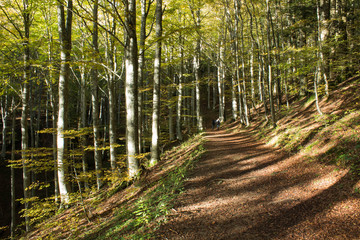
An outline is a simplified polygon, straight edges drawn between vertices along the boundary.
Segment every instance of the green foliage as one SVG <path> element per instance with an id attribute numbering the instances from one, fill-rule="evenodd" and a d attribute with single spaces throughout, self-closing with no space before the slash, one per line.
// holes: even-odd
<path id="1" fill-rule="evenodd" d="M 29 217 L 31 225 L 35 226 L 36 225 L 40 224 L 45 224 L 46 222 L 45 220 L 53 216 L 59 209 L 58 203 L 57 205 L 54 198 L 54 197 L 45 198 L 41 199 L 38 197 L 31 197 L 33 198 L 23 199 L 19 199 L 20 203 L 23 204 L 26 202 L 30 203 L 30 208 L 21 210 L 20 213 L 22 213 L 22 217 Z"/>
<path id="2" fill-rule="evenodd" d="M 206 151 L 200 143 L 202 140 L 197 136 L 181 146 L 173 150 L 175 157 L 177 152 L 181 152 L 194 144 L 198 144 L 198 146 L 186 154 L 186 161 L 180 166 L 175 167 L 172 171 L 168 173 L 166 177 L 151 185 L 143 196 L 135 201 L 130 209 L 120 208 L 117 212 L 115 219 L 111 223 L 112 227 L 108 228 L 109 223 L 105 223 L 101 228 L 105 228 L 107 231 L 97 230 L 102 233 L 96 239 L 110 239 L 115 237 L 118 239 L 148 239 L 154 237 L 151 232 L 159 227 L 162 222 L 166 221 L 166 215 L 168 215 L 171 208 L 172 208 L 177 196 L 183 191 L 183 183 L 189 169 L 191 169 L 195 161 Z M 88 233 L 89 238 L 91 238 L 92 233 Z"/>

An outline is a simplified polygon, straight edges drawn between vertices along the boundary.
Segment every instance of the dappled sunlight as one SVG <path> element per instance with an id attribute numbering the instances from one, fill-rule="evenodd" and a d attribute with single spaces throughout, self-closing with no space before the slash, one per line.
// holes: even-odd
<path id="1" fill-rule="evenodd" d="M 335 231 L 332 235 L 317 226 L 322 225 L 332 228 L 338 228 L 342 222 L 338 219 L 352 219 L 353 212 L 360 212 L 356 204 L 359 200 L 350 198 L 357 180 L 353 180 L 348 170 L 336 170 L 335 166 L 309 161 L 309 157 L 322 153 L 313 151 L 307 155 L 303 152 L 293 155 L 288 155 L 280 150 L 255 140 L 245 131 L 240 131 L 236 133 L 228 133 L 220 132 L 207 140 L 206 146 L 208 150 L 185 184 L 186 191 L 180 198 L 168 223 L 164 224 L 160 231 L 162 235 L 195 239 L 206 239 L 206 236 L 217 236 L 221 239 L 236 239 L 240 236 L 244 239 L 298 239 L 311 237 L 323 239 L 342 233 Z M 307 132 L 318 128 L 309 126 Z M 173 231 L 167 232 L 170 227 Z"/>
<path id="2" fill-rule="evenodd" d="M 305 190 L 308 191 L 315 191 L 321 189 L 325 189 L 330 187 L 336 183 L 339 179 L 348 173 L 348 171 L 336 172 L 338 171 L 333 171 L 323 176 L 319 176 L 318 178 L 314 179 L 308 183 Z"/>

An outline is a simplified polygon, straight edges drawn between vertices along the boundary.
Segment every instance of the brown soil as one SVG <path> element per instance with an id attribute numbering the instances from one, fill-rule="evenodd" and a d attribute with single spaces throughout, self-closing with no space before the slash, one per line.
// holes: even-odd
<path id="1" fill-rule="evenodd" d="M 339 170 L 332 166 L 306 160 L 300 154 L 291 156 L 281 151 L 256 140 L 250 130 L 242 130 L 236 133 L 230 133 L 223 131 L 213 131 L 206 134 L 207 142 L 205 146 L 207 151 L 198 163 L 185 184 L 185 193 L 180 195 L 167 222 L 163 224 L 156 234 L 157 239 L 307 239 L 360 239 L 360 203 L 359 194 L 353 192 L 358 180 L 346 170 Z"/>

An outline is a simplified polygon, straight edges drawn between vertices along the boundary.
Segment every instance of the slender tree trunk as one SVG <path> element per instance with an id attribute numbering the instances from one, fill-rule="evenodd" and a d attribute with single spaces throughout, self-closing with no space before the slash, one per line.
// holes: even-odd
<path id="1" fill-rule="evenodd" d="M 2 127 L 2 142 L 1 157 L 4 161 L 5 160 L 6 154 L 6 143 L 7 127 L 8 129 L 7 123 L 9 111 L 8 110 L 8 94 L 9 93 L 5 92 L 4 97 L 4 102 L 1 102 L 1 109 Z"/>
<path id="2" fill-rule="evenodd" d="M 323 32 L 321 31 L 321 27 L 320 8 L 320 4 L 318 0 L 317 3 L 317 10 L 318 30 L 318 48 L 317 59 L 318 57 L 317 63 L 314 80 L 314 85 L 315 101 L 317 110 L 320 115 L 322 115 L 323 114 L 321 110 L 319 105 L 318 88 L 318 84 L 321 78 L 323 67 L 322 67 L 324 59 L 323 60 L 322 45 L 322 38 Z"/>
<path id="3" fill-rule="evenodd" d="M 196 50 L 193 63 L 194 63 L 195 84 L 196 100 L 196 109 L 197 129 L 199 131 L 203 131 L 203 119 L 201 114 L 201 110 L 200 81 L 200 66 L 201 46 L 200 30 L 201 24 L 200 14 L 200 10 L 199 8 L 196 12 L 196 25 L 198 33 L 196 43 Z"/>
<path id="4" fill-rule="evenodd" d="M 232 67 L 236 70 L 231 74 L 231 99 L 232 115 L 232 119 L 235 120 L 237 119 L 238 115 L 237 93 L 237 89 L 236 87 L 237 81 L 238 79 L 236 78 L 237 74 L 236 63 L 237 54 L 236 54 L 238 46 L 237 40 L 238 36 L 238 26 L 237 16 L 235 16 L 235 20 L 233 28 L 229 30 L 232 43 L 232 49 L 235 54 L 234 61 L 235 59 L 235 63 Z M 231 15 L 229 8 L 228 3 L 227 1 L 226 8 L 226 20 L 231 26 L 232 22 Z M 234 0 L 234 6 L 236 9 L 236 0 Z"/>
<path id="5" fill-rule="evenodd" d="M 69 202 L 70 185 L 66 180 L 68 172 L 68 167 L 69 163 L 67 159 L 67 143 L 64 132 L 67 128 L 67 87 L 69 79 L 70 69 L 69 65 L 71 58 L 71 39 L 72 13 L 73 5 L 71 0 L 67 1 L 67 15 L 65 18 L 65 9 L 62 1 L 58 0 L 58 26 L 60 42 L 60 64 L 59 87 L 58 115 L 57 128 L 57 165 L 59 188 L 61 202 L 63 206 L 67 206 Z"/>
<path id="6" fill-rule="evenodd" d="M 182 107 L 183 86 L 184 70 L 183 66 L 184 62 L 184 54 L 183 50 L 184 46 L 183 45 L 184 41 L 182 36 L 180 32 L 179 43 L 180 41 L 180 58 L 179 77 L 179 82 L 177 88 L 177 107 L 176 112 L 177 110 L 176 121 L 176 131 L 177 139 L 181 141 L 183 140 L 182 127 L 181 115 L 182 115 Z"/>
<path id="7" fill-rule="evenodd" d="M 224 84 L 225 69 L 224 62 L 225 48 L 223 45 L 222 41 L 219 39 L 219 44 L 220 46 L 219 51 L 219 55 L 218 78 L 218 86 L 219 106 L 219 118 L 222 123 L 224 121 L 225 109 L 223 86 Z"/>
<path id="8" fill-rule="evenodd" d="M 102 160 L 101 151 L 99 150 L 100 146 L 100 132 L 99 125 L 100 121 L 99 112 L 99 108 L 98 85 L 98 73 L 96 65 L 98 60 L 99 51 L 98 44 L 98 0 L 95 0 L 93 7 L 93 22 L 92 39 L 93 55 L 93 59 L 95 59 L 95 62 L 91 70 L 91 81 L 92 103 L 92 113 L 93 123 L 94 145 L 94 155 L 97 184 L 98 191 L 102 186 L 102 179 L 103 175 L 102 164 Z"/>
<path id="9" fill-rule="evenodd" d="M 232 116 L 233 120 L 236 120 L 238 116 L 237 114 L 238 110 L 237 98 L 236 93 L 236 80 L 234 75 L 232 75 L 231 78 L 231 91 L 232 107 Z"/>
<path id="10" fill-rule="evenodd" d="M 48 92 L 50 104 L 52 111 L 52 128 L 55 129 L 57 128 L 56 107 L 57 106 L 54 94 L 54 86 L 53 79 L 54 81 L 53 68 L 53 38 L 52 33 L 49 26 L 47 24 L 46 29 L 49 43 L 48 46 L 48 67 L 49 75 L 47 80 L 46 78 L 46 83 L 48 88 Z M 59 189 L 58 185 L 57 168 L 57 133 L 53 133 L 52 136 L 52 141 L 53 139 L 52 145 L 54 169 L 54 188 L 55 202 L 59 202 Z M 45 18 L 46 22 L 51 22 L 50 16 L 49 15 Z"/>
<path id="11" fill-rule="evenodd" d="M 160 93 L 161 67 L 161 48 L 162 40 L 161 42 L 162 32 L 162 0 L 156 0 L 156 36 L 157 40 L 155 49 L 154 72 L 154 77 L 153 100 L 153 104 L 152 127 L 152 142 L 151 153 L 150 166 L 154 166 L 160 159 L 159 143 L 160 141 Z"/>
<path id="12" fill-rule="evenodd" d="M 242 79 L 243 77 L 242 86 L 242 100 L 244 111 L 244 117 L 245 125 L 248 126 L 250 125 L 249 120 L 249 116 L 247 103 L 246 84 L 246 79 L 245 60 L 245 51 L 244 36 L 243 31 L 244 33 L 244 21 L 240 13 L 241 25 L 241 32 L 240 30 L 241 38 L 241 50 L 242 56 L 241 60 L 242 64 Z"/>
<path id="13" fill-rule="evenodd" d="M 107 76 L 108 88 L 108 95 L 109 101 L 108 99 L 109 109 L 109 141 L 110 145 L 109 149 L 111 169 L 114 175 L 117 169 L 116 158 L 116 111 L 116 100 L 115 85 L 116 85 L 115 81 L 117 77 L 116 75 L 117 69 L 117 56 L 116 52 L 115 39 L 111 36 L 107 35 L 108 39 L 106 46 L 106 55 L 107 63 L 109 67 Z M 112 21 L 111 31 L 112 35 L 116 35 L 116 21 L 113 16 Z M 116 0 L 113 0 L 114 7 Z"/>
<path id="14" fill-rule="evenodd" d="M 85 64 L 84 62 L 80 67 L 80 125 L 80 129 L 84 129 L 87 125 L 87 108 L 86 89 L 86 85 L 87 85 L 85 73 L 86 69 Z M 85 150 L 88 144 L 88 140 L 86 135 L 81 135 L 81 144 L 83 149 L 82 156 L 82 171 L 84 175 L 85 176 L 86 176 L 88 169 L 88 158 L 89 152 Z M 82 45 L 82 49 L 85 49 L 85 36 L 82 36 L 82 40 L 81 45 Z M 89 187 L 87 179 L 85 179 L 84 183 L 84 187 L 87 188 Z M 82 59 L 85 63 L 85 55 L 83 51 L 82 55 Z"/>
<path id="15" fill-rule="evenodd" d="M 252 42 L 251 45 L 251 49 L 249 53 L 250 53 L 250 73 L 251 89 L 251 101 L 253 105 L 254 109 L 255 107 L 255 94 L 254 71 L 254 42 Z"/>
<path id="16" fill-rule="evenodd" d="M 141 23 L 140 30 L 139 49 L 139 53 L 138 68 L 139 66 L 138 75 L 138 83 L 140 91 L 143 86 L 145 74 L 145 50 L 146 30 L 146 26 L 147 18 L 152 1 L 150 1 L 147 5 L 147 0 L 141 0 Z M 139 152 L 141 152 L 143 147 L 143 141 L 142 137 L 143 133 L 143 124 L 144 120 L 143 107 L 144 107 L 143 100 L 143 95 L 144 95 L 141 90 L 138 95 L 138 128 L 139 134 L 138 132 L 139 142 Z"/>
<path id="17" fill-rule="evenodd" d="M 174 118 L 174 101 L 173 103 L 174 90 L 173 86 L 175 86 L 176 82 L 176 80 L 172 65 L 168 64 L 168 73 L 169 77 L 172 81 L 168 87 L 168 96 L 169 102 L 168 106 L 169 112 L 169 124 L 168 122 L 169 128 L 169 140 L 172 141 L 176 139 L 175 131 Z M 171 47 L 170 53 L 167 53 L 171 56 L 166 60 L 171 63 L 173 60 L 173 48 Z"/>
<path id="18" fill-rule="evenodd" d="M 10 229 L 11 235 L 11 239 L 14 239 L 16 226 L 16 194 L 15 175 L 15 171 L 14 167 L 11 167 L 11 224 Z M 12 134 L 11 141 L 12 145 L 11 150 L 11 160 L 14 161 L 15 159 L 15 154 L 16 148 L 15 143 L 16 140 L 15 123 L 16 118 L 15 101 L 13 97 L 12 104 L 12 126 L 11 124 Z"/>
<path id="19" fill-rule="evenodd" d="M 21 94 L 22 105 L 21 124 L 21 142 L 23 170 L 23 179 L 24 199 L 27 200 L 30 196 L 31 193 L 28 187 L 29 187 L 31 182 L 30 175 L 27 162 L 28 156 L 27 157 L 28 145 L 28 96 L 30 77 L 30 50 L 29 46 L 30 28 L 30 23 L 29 5 L 28 0 L 23 0 L 24 10 L 23 14 L 24 28 L 24 40 L 23 38 L 24 55 L 23 64 L 24 62 L 23 82 Z M 25 216 L 25 223 L 26 231 L 30 230 L 29 218 Z M 25 212 L 30 208 L 29 202 L 25 201 Z"/>
<path id="20" fill-rule="evenodd" d="M 212 87 L 213 97 L 212 96 L 213 101 L 211 102 L 213 102 L 212 109 L 214 110 L 216 108 L 218 96 L 217 89 L 217 84 L 216 73 L 213 73 L 211 74 L 212 78 L 211 83 Z"/>
<path id="21" fill-rule="evenodd" d="M 196 84 L 195 82 L 195 87 L 192 87 L 190 91 L 191 91 L 190 97 L 191 96 L 189 103 L 190 103 L 189 107 L 190 111 L 190 114 L 189 112 L 191 127 L 197 126 L 196 125 L 196 108 L 195 110 L 196 104 Z M 190 77 L 191 72 L 190 68 L 187 68 L 188 72 L 188 73 Z M 194 81 L 194 79 L 189 80 L 192 81 Z"/>
<path id="22" fill-rule="evenodd" d="M 325 56 L 325 51 L 323 50 L 323 46 L 325 42 L 326 42 L 328 38 L 330 33 L 329 29 L 330 13 L 330 0 L 317 0 L 317 10 L 318 32 L 318 40 L 319 50 L 320 70 L 318 78 L 319 76 L 319 81 L 323 78 L 325 85 L 325 93 L 328 97 L 329 93 L 328 74 L 326 70 L 327 69 L 326 65 L 328 65 L 328 56 Z M 343 35 L 347 35 L 345 30 Z M 340 39 L 343 40 L 343 37 Z"/>
<path id="23" fill-rule="evenodd" d="M 234 0 L 235 15 L 234 32 L 235 37 L 234 41 L 235 59 L 235 72 L 236 80 L 238 91 L 238 96 L 239 106 L 238 104 L 239 110 L 240 122 L 244 124 L 244 116 L 242 104 L 243 103 L 242 94 L 243 94 L 240 81 L 240 66 L 239 45 L 239 32 L 238 27 L 239 29 L 240 19 L 241 1 L 237 0 Z"/>
<path id="24" fill-rule="evenodd" d="M 272 74 L 271 57 L 270 53 L 271 45 L 270 30 L 271 32 L 270 23 L 270 13 L 269 0 L 266 0 L 267 21 L 267 37 L 268 47 L 267 51 L 268 57 L 268 87 L 270 103 L 271 116 L 273 127 L 276 128 L 276 124 L 275 113 L 273 98 L 273 93 Z"/>
<path id="25" fill-rule="evenodd" d="M 208 64 L 207 67 L 208 80 L 207 81 L 207 107 L 209 111 L 211 108 L 211 90 L 212 82 L 211 75 L 212 75 L 211 71 L 210 64 Z"/>
<path id="26" fill-rule="evenodd" d="M 111 41 L 111 45 L 110 50 L 111 52 L 110 57 L 110 61 L 112 68 L 113 72 L 109 73 L 108 82 L 109 105 L 109 131 L 110 153 L 110 162 L 112 171 L 115 172 L 117 167 L 116 160 L 116 107 L 115 109 L 116 105 L 115 88 L 114 90 L 115 84 L 115 79 L 116 77 L 114 73 L 115 72 L 117 71 L 116 61 L 116 56 L 115 47 L 113 41 Z"/>
<path id="27" fill-rule="evenodd" d="M 125 52 L 125 67 L 126 71 L 125 84 L 126 118 L 126 141 L 127 155 L 128 175 L 130 179 L 137 177 L 139 173 L 139 161 L 137 157 L 139 152 L 138 137 L 138 63 L 138 52 L 136 30 L 136 0 L 130 0 L 126 2 L 125 9 L 125 29 L 126 33 Z"/>

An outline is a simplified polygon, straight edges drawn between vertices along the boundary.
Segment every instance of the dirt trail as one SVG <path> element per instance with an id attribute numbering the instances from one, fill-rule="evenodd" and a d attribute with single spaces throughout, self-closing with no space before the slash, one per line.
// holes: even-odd
<path id="1" fill-rule="evenodd" d="M 157 231 L 157 239 L 305 239 L 360 239 L 360 234 L 359 228 L 360 224 L 359 198 L 352 192 L 356 182 L 346 170 L 334 171 L 334 166 L 327 166 L 317 163 L 304 161 L 301 156 L 289 156 L 281 151 L 255 140 L 247 129 L 238 133 L 227 133 L 223 131 L 213 131 L 206 134 L 207 141 L 206 146 L 207 152 L 197 164 L 185 184 L 185 192 L 179 198 L 167 222 Z"/>

